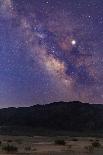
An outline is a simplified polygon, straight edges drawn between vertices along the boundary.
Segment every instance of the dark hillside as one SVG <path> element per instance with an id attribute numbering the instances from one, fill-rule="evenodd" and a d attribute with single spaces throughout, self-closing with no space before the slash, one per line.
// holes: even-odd
<path id="1" fill-rule="evenodd" d="M 58 130 L 70 131 L 79 132 L 84 131 L 82 132 L 94 131 L 98 132 L 99 131 L 103 131 L 103 105 L 99 105 L 84 103 L 78 102 L 74 101 L 76 102 L 63 102 L 53 103 L 46 105 L 36 105 L 29 107 L 14 108 L 0 109 L 0 126 L 19 126 L 23 127 L 24 126 L 36 128 L 41 128 L 45 129 Z"/>

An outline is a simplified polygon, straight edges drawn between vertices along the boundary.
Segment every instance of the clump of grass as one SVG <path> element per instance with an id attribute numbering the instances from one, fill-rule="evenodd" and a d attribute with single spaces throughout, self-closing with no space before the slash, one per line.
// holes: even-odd
<path id="1" fill-rule="evenodd" d="M 88 141 L 92 142 L 95 140 L 91 139 Z"/>
<path id="2" fill-rule="evenodd" d="M 14 141 L 18 144 L 22 144 L 22 139 L 17 139 Z"/>
<path id="3" fill-rule="evenodd" d="M 65 140 L 59 139 L 57 140 L 55 140 L 55 144 L 58 145 L 66 145 L 66 144 Z"/>
<path id="4" fill-rule="evenodd" d="M 4 151 L 9 152 L 17 152 L 18 150 L 18 148 L 16 146 L 10 145 L 9 144 L 2 147 L 3 152 Z"/>
<path id="5" fill-rule="evenodd" d="M 0 141 L 0 147 L 2 145 L 2 141 Z"/>
<path id="6" fill-rule="evenodd" d="M 70 143 L 68 146 L 68 149 L 71 149 L 72 147 L 72 145 Z"/>
<path id="7" fill-rule="evenodd" d="M 24 148 L 26 151 L 30 151 L 31 150 L 31 146 L 27 146 Z"/>
<path id="8" fill-rule="evenodd" d="M 8 143 L 11 143 L 13 141 L 11 140 L 7 140 Z"/>
<path id="9" fill-rule="evenodd" d="M 95 141 L 99 142 L 99 140 L 97 138 Z"/>
<path id="10" fill-rule="evenodd" d="M 94 149 L 95 148 L 91 145 L 87 145 L 89 146 L 85 146 L 85 148 L 89 153 L 93 153 Z"/>
<path id="11" fill-rule="evenodd" d="M 72 138 L 72 141 L 78 141 L 78 139 L 76 138 Z"/>
<path id="12" fill-rule="evenodd" d="M 33 151 L 37 151 L 37 149 L 35 148 L 33 148 Z"/>
<path id="13" fill-rule="evenodd" d="M 93 142 L 92 141 L 92 146 L 95 148 L 99 148 L 101 145 L 99 141 L 97 140 Z"/>

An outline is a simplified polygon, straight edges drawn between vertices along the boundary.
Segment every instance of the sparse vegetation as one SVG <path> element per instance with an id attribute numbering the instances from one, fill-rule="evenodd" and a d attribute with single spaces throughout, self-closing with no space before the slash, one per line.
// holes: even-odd
<path id="1" fill-rule="evenodd" d="M 18 148 L 16 146 L 10 145 L 9 144 L 2 147 L 3 152 L 4 151 L 9 152 L 17 152 L 18 150 Z"/>
<path id="2" fill-rule="evenodd" d="M 92 142 L 92 146 L 95 148 L 97 148 L 101 146 L 100 142 L 96 140 L 97 141 Z"/>
<path id="3" fill-rule="evenodd" d="M 2 142 L 1 140 L 0 143 L 0 147 L 2 143 Z"/>
<path id="4" fill-rule="evenodd" d="M 68 149 L 71 149 L 72 147 L 72 145 L 70 143 L 68 146 Z"/>
<path id="5" fill-rule="evenodd" d="M 22 144 L 22 140 L 21 139 L 17 139 L 14 141 L 18 144 Z"/>
<path id="6" fill-rule="evenodd" d="M 88 138 L 84 137 L 74 137 L 60 136 L 52 137 L 44 136 L 46 137 L 39 136 L 35 136 L 31 137 L 27 136 L 1 136 L 0 139 L 2 143 L 1 144 L 0 150 L 1 154 L 6 154 L 4 155 L 11 154 L 15 154 L 13 155 L 22 154 L 34 154 L 49 155 L 53 154 L 54 155 L 69 155 L 67 154 L 71 155 L 75 154 L 76 155 L 82 154 L 89 155 L 89 154 L 96 155 L 98 154 L 98 151 L 101 155 L 103 152 L 103 138 L 96 138 L 92 137 Z M 23 144 L 19 145 L 18 141 L 19 139 L 22 143 Z M 89 140 L 92 139 L 93 141 Z M 10 139 L 10 143 L 9 141 Z"/>
<path id="7" fill-rule="evenodd" d="M 58 145 L 66 145 L 66 144 L 65 140 L 61 139 L 57 139 L 56 141 L 55 139 L 55 144 Z"/>
<path id="8" fill-rule="evenodd" d="M 25 149 L 26 151 L 30 151 L 31 150 L 31 146 L 26 146 Z"/>
<path id="9" fill-rule="evenodd" d="M 33 148 L 33 151 L 37 151 L 37 149 L 35 148 Z"/>
<path id="10" fill-rule="evenodd" d="M 78 141 L 78 139 L 76 138 L 72 138 L 72 141 Z"/>
<path id="11" fill-rule="evenodd" d="M 13 141 L 11 140 L 7 140 L 8 143 L 11 143 Z"/>
<path id="12" fill-rule="evenodd" d="M 94 149 L 95 148 L 91 145 L 87 145 L 89 146 L 85 146 L 85 148 L 89 153 L 93 153 Z"/>
<path id="13" fill-rule="evenodd" d="M 88 141 L 92 142 L 95 140 L 91 139 Z"/>

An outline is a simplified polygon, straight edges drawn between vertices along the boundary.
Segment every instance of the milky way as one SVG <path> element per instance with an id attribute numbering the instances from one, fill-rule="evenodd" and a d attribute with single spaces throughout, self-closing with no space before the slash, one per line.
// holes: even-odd
<path id="1" fill-rule="evenodd" d="M 61 100 L 66 101 L 78 100 L 83 102 L 98 103 L 103 103 L 103 42 L 103 1 L 101 0 L 55 0 L 37 0 L 0 0 L 0 107 L 17 106 L 27 106 L 35 104 L 43 104 Z"/>

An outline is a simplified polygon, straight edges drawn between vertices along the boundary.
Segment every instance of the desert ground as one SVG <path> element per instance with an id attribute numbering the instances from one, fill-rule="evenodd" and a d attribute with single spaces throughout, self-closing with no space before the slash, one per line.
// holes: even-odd
<path id="1" fill-rule="evenodd" d="M 83 137 L 85 138 L 77 137 L 58 137 L 60 136 L 52 137 L 48 137 L 36 136 L 32 137 L 22 136 L 0 136 L 0 154 L 3 155 L 18 155 L 16 154 L 21 155 L 91 155 L 89 154 L 96 155 L 103 155 L 103 138 L 99 138 Z M 12 148 L 8 150 L 7 148 L 8 146 Z M 17 148 L 13 150 L 12 147 Z M 64 142 L 66 143 L 63 143 Z"/>

